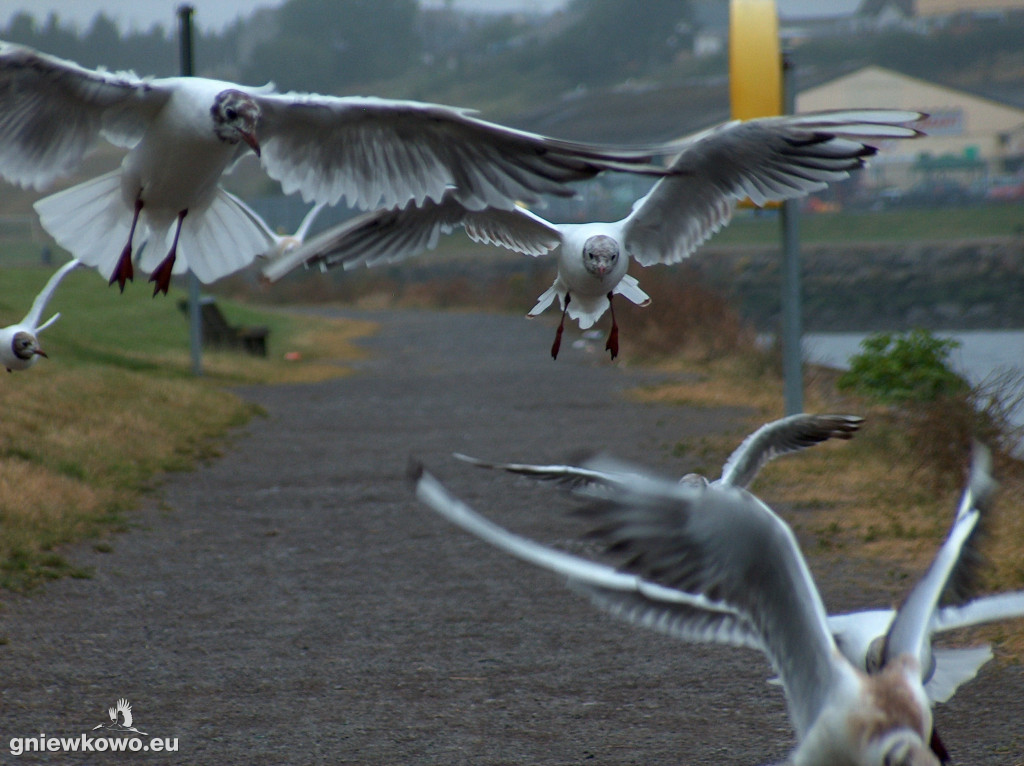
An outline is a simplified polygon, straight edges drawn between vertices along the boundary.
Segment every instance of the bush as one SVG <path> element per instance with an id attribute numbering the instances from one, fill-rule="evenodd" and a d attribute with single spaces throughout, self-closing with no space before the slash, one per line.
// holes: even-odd
<path id="1" fill-rule="evenodd" d="M 874 401 L 886 404 L 904 404 L 912 402 L 931 402 L 940 398 L 953 397 L 967 393 L 971 389 L 966 380 L 950 368 L 948 361 L 949 354 L 961 344 L 957 340 L 937 338 L 925 329 L 916 329 L 903 335 L 888 333 L 877 333 L 866 338 L 861 344 L 862 352 L 851 358 L 849 370 L 839 377 L 837 384 L 840 390 L 856 393 Z"/>

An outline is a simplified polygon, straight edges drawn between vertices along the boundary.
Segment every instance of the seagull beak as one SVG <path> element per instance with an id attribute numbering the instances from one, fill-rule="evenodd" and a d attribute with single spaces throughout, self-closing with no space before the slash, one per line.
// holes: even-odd
<path id="1" fill-rule="evenodd" d="M 261 149 L 257 139 L 253 133 L 244 131 L 238 131 L 242 139 L 253 151 L 257 157 L 261 157 Z"/>
<path id="2" fill-rule="evenodd" d="M 33 354 L 44 357 L 44 358 L 48 358 L 48 355 L 41 349 L 38 348 L 33 350 Z"/>

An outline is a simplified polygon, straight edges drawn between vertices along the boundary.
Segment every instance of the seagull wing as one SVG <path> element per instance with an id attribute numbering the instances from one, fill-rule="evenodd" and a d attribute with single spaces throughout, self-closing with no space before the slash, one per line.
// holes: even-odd
<path id="1" fill-rule="evenodd" d="M 892 110 L 850 110 L 730 122 L 692 137 L 672 165 L 671 174 L 660 180 L 645 197 L 638 201 L 625 224 L 626 250 L 643 265 L 678 262 L 689 256 L 697 247 L 730 221 L 737 201 L 748 197 L 757 204 L 805 196 L 847 176 L 863 166 L 879 141 L 919 136 L 920 132 L 908 126 L 924 116 L 917 112 Z"/>
<path id="2" fill-rule="evenodd" d="M 902 654 L 910 654 L 918 660 L 924 673 L 930 668 L 931 636 L 934 631 L 933 623 L 941 597 L 962 567 L 964 561 L 977 555 L 973 545 L 981 518 L 989 509 L 996 485 L 991 475 L 991 458 L 989 450 L 976 444 L 968 485 L 964 492 L 964 499 L 969 498 L 970 510 L 963 511 L 962 505 L 947 537 L 926 573 L 911 590 L 900 606 L 886 636 L 883 657 L 884 663 Z"/>
<path id="3" fill-rule="evenodd" d="M 44 287 L 36 297 L 30 310 L 21 323 L 30 328 L 33 333 L 37 333 L 54 322 L 57 316 L 40 326 L 41 317 L 58 286 L 65 276 L 82 263 L 76 259 L 72 259 L 55 272 L 49 279 Z"/>
<path id="4" fill-rule="evenodd" d="M 171 91 L 159 81 L 143 80 L 132 73 L 95 70 L 15 44 L 0 42 L 0 173 L 6 180 L 27 187 L 44 188 L 57 178 L 70 173 L 79 165 L 85 153 L 102 135 L 116 145 L 129 146 L 138 141 L 150 119 L 168 99 Z"/>
<path id="5" fill-rule="evenodd" d="M 455 452 L 453 457 L 481 468 L 496 469 L 542 481 L 553 483 L 561 488 L 580 494 L 595 497 L 607 497 L 607 487 L 628 479 L 629 474 L 619 474 L 576 466 L 557 464 L 548 464 L 494 463 Z"/>
<path id="6" fill-rule="evenodd" d="M 664 146 L 623 149 L 557 140 L 481 120 L 469 111 L 435 104 L 366 97 L 333 97 L 314 94 L 282 94 L 250 93 L 261 106 L 262 118 L 259 130 L 264 165 L 271 176 L 280 181 L 286 194 L 300 190 L 304 197 L 333 204 L 342 198 L 359 208 L 397 207 L 442 199 L 450 187 L 454 187 L 461 202 L 473 209 L 492 207 L 511 208 L 516 200 L 534 202 L 546 194 L 570 196 L 574 193 L 564 184 L 591 178 L 603 170 L 625 170 L 661 175 L 666 169 L 650 163 L 671 150 Z"/>
<path id="7" fill-rule="evenodd" d="M 1024 590 L 979 597 L 961 605 L 940 607 L 933 618 L 933 629 L 936 633 L 1000 620 L 1024 618 Z"/>
<path id="8" fill-rule="evenodd" d="M 822 601 L 790 528 L 762 502 L 741 488 L 714 485 L 704 488 L 642 476 L 630 479 L 628 488 L 616 487 L 611 500 L 596 506 L 590 511 L 601 525 L 593 534 L 615 551 L 629 556 L 621 569 L 662 586 L 704 597 L 738 613 L 752 627 L 783 683 L 793 723 L 801 737 L 807 732 L 841 675 L 854 672 L 849 665 L 835 662 L 838 656 Z M 614 462 L 605 460 L 589 462 L 586 467 L 622 471 Z"/>
<path id="9" fill-rule="evenodd" d="M 310 228 L 321 211 L 326 205 L 326 203 L 317 203 L 311 207 L 302 220 L 298 228 L 293 236 L 299 243 L 303 242 L 306 238 Z"/>
<path id="10" fill-rule="evenodd" d="M 613 567 L 548 547 L 510 532 L 483 517 L 448 491 L 441 483 L 420 465 L 414 463 L 409 469 L 417 498 L 457 526 L 521 560 L 565 577 L 570 588 L 585 593 L 597 605 L 621 618 L 688 641 L 713 642 L 762 649 L 759 637 L 735 611 L 702 596 L 664 587 L 631 574 L 617 571 Z"/>
<path id="11" fill-rule="evenodd" d="M 774 458 L 810 447 L 832 438 L 851 439 L 863 422 L 863 418 L 849 415 L 820 415 L 798 414 L 777 420 L 762 426 L 746 438 L 726 461 L 719 483 L 747 488 L 764 465 Z"/>
<path id="12" fill-rule="evenodd" d="M 399 261 L 434 248 L 442 234 L 448 234 L 461 225 L 473 240 L 483 244 L 493 244 L 526 254 L 535 255 L 546 253 L 561 242 L 559 230 L 541 218 L 520 208 L 509 210 L 489 208 L 479 211 L 468 210 L 454 197 L 450 196 L 440 203 L 428 201 L 419 206 L 411 205 L 397 209 L 386 209 L 360 215 L 319 234 L 265 267 L 263 273 L 268 280 L 275 281 L 301 265 L 351 269 L 361 264 L 372 266 Z"/>

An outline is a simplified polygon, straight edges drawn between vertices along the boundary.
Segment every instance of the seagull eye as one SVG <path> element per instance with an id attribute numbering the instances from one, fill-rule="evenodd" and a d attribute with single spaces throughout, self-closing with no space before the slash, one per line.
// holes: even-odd
<path id="1" fill-rule="evenodd" d="M 228 107 L 225 111 L 226 117 L 230 120 L 235 120 L 238 115 L 237 111 L 233 107 Z"/>

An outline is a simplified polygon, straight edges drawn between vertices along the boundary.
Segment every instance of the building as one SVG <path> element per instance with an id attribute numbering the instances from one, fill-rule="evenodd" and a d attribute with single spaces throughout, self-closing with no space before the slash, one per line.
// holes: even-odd
<path id="1" fill-rule="evenodd" d="M 1024 171 L 1024 110 L 972 94 L 875 66 L 869 66 L 814 87 L 803 90 L 796 97 L 797 112 L 833 109 L 880 107 L 918 110 L 930 115 L 919 125 L 926 135 L 914 141 L 893 141 L 880 147 L 881 153 L 872 164 L 876 182 L 905 187 L 939 175 L 965 185 L 984 185 L 990 178 Z"/>

